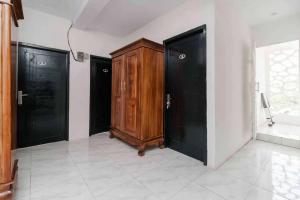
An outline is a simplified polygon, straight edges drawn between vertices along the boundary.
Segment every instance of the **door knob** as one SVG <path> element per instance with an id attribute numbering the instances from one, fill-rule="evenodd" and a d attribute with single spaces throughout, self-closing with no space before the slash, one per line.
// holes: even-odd
<path id="1" fill-rule="evenodd" d="M 23 103 L 23 97 L 27 97 L 29 95 L 27 94 L 23 94 L 23 91 L 18 91 L 18 105 L 22 105 Z"/>

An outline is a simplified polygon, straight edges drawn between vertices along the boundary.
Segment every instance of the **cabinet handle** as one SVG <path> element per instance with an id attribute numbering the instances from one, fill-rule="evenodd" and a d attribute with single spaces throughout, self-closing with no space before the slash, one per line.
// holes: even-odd
<path id="1" fill-rule="evenodd" d="M 126 82 L 124 80 L 124 91 L 126 91 Z"/>

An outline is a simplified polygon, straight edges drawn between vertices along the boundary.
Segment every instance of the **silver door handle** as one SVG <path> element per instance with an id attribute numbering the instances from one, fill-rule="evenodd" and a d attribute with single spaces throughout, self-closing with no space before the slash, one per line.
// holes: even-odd
<path id="1" fill-rule="evenodd" d="M 26 97 L 30 95 L 26 94 L 23 94 L 23 91 L 18 91 L 18 105 L 22 105 L 23 103 L 23 97 Z"/>
<path id="2" fill-rule="evenodd" d="M 169 109 L 171 106 L 171 98 L 170 94 L 167 94 L 166 97 L 166 109 Z"/>
<path id="3" fill-rule="evenodd" d="M 104 74 L 105 73 L 108 73 L 108 69 L 103 69 Z"/>

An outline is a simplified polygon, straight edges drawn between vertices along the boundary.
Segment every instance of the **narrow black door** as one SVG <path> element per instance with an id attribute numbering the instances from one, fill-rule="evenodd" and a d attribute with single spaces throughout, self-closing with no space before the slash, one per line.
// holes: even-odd
<path id="1" fill-rule="evenodd" d="M 46 49 L 30 46 L 25 46 L 21 45 L 19 49 L 18 85 L 18 147 L 23 147 L 64 140 L 68 139 L 68 57 L 68 53 L 62 51 Z"/>
<path id="2" fill-rule="evenodd" d="M 206 137 L 207 133 L 206 114 L 207 109 L 206 102 L 206 35 L 205 26 L 203 26 L 165 41 L 166 51 L 166 55 L 165 59 L 166 65 L 165 78 L 166 82 L 165 97 L 166 101 L 165 114 L 165 137 L 167 146 L 175 150 L 202 161 L 206 164 L 207 160 L 207 141 Z"/>
<path id="3" fill-rule="evenodd" d="M 91 56 L 91 68 L 90 72 L 91 76 L 90 95 L 90 136 L 97 133 L 104 132 L 109 130 L 110 123 L 111 103 L 111 76 L 112 78 L 111 69 L 112 63 L 111 59 L 93 56 Z"/>

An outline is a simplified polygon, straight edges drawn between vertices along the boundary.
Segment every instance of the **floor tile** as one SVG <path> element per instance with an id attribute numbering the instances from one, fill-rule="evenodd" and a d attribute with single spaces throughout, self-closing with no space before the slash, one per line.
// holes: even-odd
<path id="1" fill-rule="evenodd" d="M 176 200 L 186 200 L 184 199 L 193 200 L 202 200 L 200 199 L 207 200 L 224 200 L 223 198 L 212 192 L 200 186 L 193 184 L 186 187 L 178 193 L 171 199 Z"/>
<path id="2" fill-rule="evenodd" d="M 120 184 L 108 191 L 102 195 L 96 197 L 96 200 L 156 200 L 160 199 L 156 196 L 144 186 L 136 181 L 132 180 L 133 181 L 128 181 L 124 183 Z"/>
<path id="3" fill-rule="evenodd" d="M 136 179 L 144 185 L 155 194 L 160 197 L 164 199 L 167 199 L 183 188 L 188 184 L 190 183 L 192 179 L 190 177 L 188 178 L 178 174 L 174 173 L 171 171 L 167 169 L 156 169 L 158 170 L 148 172 L 143 174 L 136 178 Z"/>
<path id="4" fill-rule="evenodd" d="M 254 188 L 252 189 L 251 189 L 246 199 L 244 200 L 288 200 L 285 198 L 275 194 L 272 192 L 268 191 L 258 188 Z"/>
<path id="5" fill-rule="evenodd" d="M 195 182 L 197 184 L 208 189 L 213 192 L 229 200 L 240 200 L 246 198 L 247 195 L 253 186 L 242 181 L 241 180 L 230 177 L 225 177 L 222 173 L 216 172 L 209 172 L 199 177 Z"/>
<path id="6" fill-rule="evenodd" d="M 89 199 L 92 197 L 88 190 L 87 186 L 86 185 L 83 180 L 78 177 L 65 176 L 61 177 L 54 177 L 52 178 L 48 177 L 48 182 L 47 179 L 42 179 L 36 180 L 36 182 L 35 183 L 33 178 L 31 192 L 31 198 L 32 200 L 41 199 L 72 199 L 72 198 L 80 200 Z M 49 180 L 52 179 L 54 180 Z"/>
<path id="7" fill-rule="evenodd" d="M 282 170 L 278 169 L 280 170 L 275 170 L 273 171 L 267 170 L 262 173 L 258 180 L 257 185 L 258 186 L 273 193 L 281 196 L 291 200 L 298 199 L 296 200 L 300 199 L 300 174 L 297 172 Z"/>
<path id="8" fill-rule="evenodd" d="M 122 183 L 127 182 L 131 180 L 134 180 L 131 176 L 125 173 L 118 167 L 111 164 L 95 163 L 86 163 L 78 165 L 81 175 L 88 186 L 90 190 L 90 191 L 94 196 L 98 196 L 111 189 L 116 187 Z"/>
<path id="9" fill-rule="evenodd" d="M 167 148 L 165 149 L 154 148 L 147 150 L 144 157 L 137 156 L 137 150 L 116 138 L 112 139 L 106 133 L 92 136 L 91 138 L 68 142 L 62 142 L 47 144 L 13 151 L 13 157 L 19 159 L 19 173 L 14 200 L 117 200 L 133 200 L 137 199 L 156 200 L 185 199 L 196 200 L 200 199 L 215 200 L 289 200 L 300 199 L 300 153 L 299 149 L 258 141 L 252 141 L 239 151 L 233 157 L 217 170 L 208 169 L 199 161 Z"/>
<path id="10" fill-rule="evenodd" d="M 263 169 L 258 168 L 251 166 L 246 166 L 248 167 L 235 168 L 231 168 L 227 167 L 223 168 L 222 167 L 217 171 L 225 176 L 239 179 L 245 182 L 250 184 L 254 184 L 256 183 L 259 176 L 262 173 Z"/>

